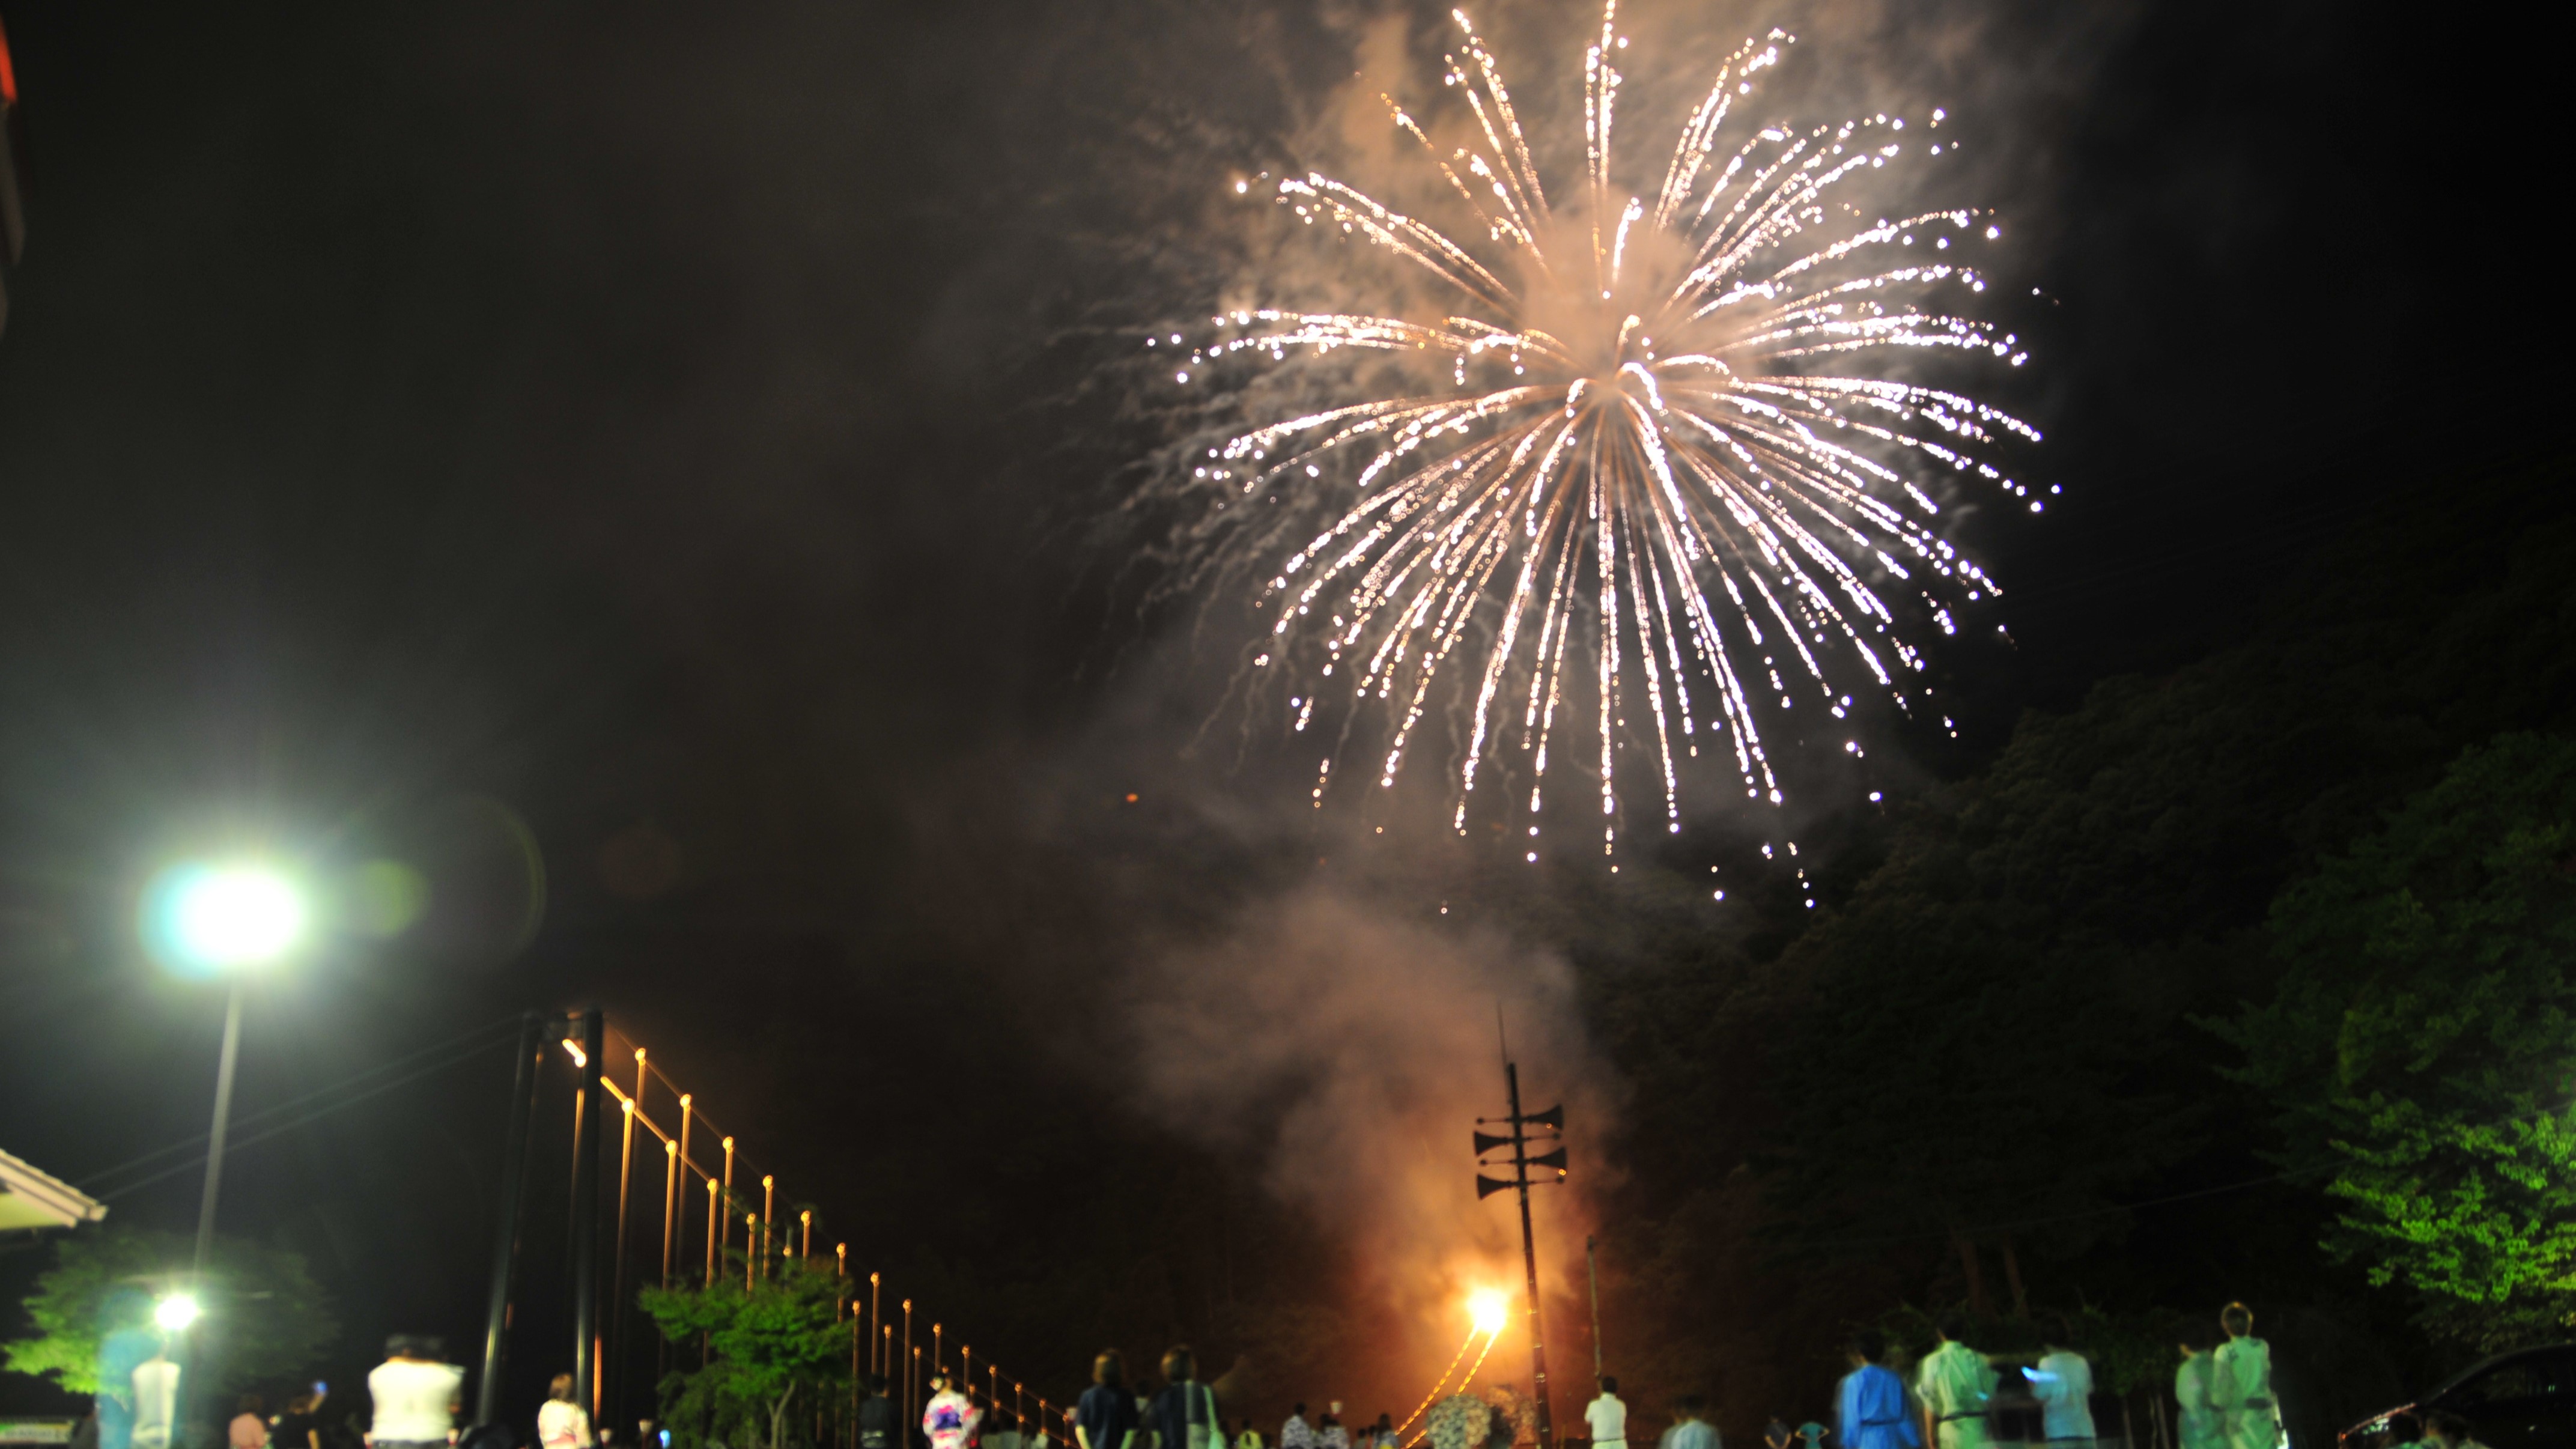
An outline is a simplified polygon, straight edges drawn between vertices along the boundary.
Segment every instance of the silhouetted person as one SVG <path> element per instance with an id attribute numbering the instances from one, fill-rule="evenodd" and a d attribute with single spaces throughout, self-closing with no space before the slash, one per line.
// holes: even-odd
<path id="1" fill-rule="evenodd" d="M 1124 1383 L 1123 1357 L 1114 1350 L 1106 1350 L 1095 1358 L 1092 1387 L 1086 1389 L 1078 1402 L 1075 1415 L 1078 1449 L 1127 1449 L 1141 1425 L 1134 1401 Z"/>
<path id="2" fill-rule="evenodd" d="M 863 1381 L 864 1396 L 857 1407 L 855 1415 L 858 1449 L 897 1449 L 900 1412 L 887 1394 L 888 1380 L 881 1373 L 869 1373 Z"/>
<path id="3" fill-rule="evenodd" d="M 321 1449 L 321 1434 L 313 1413 L 316 1396 L 310 1393 L 301 1393 L 288 1398 L 284 1411 L 270 1425 L 270 1442 L 274 1449 Z"/>
<path id="4" fill-rule="evenodd" d="M 1175 1345 L 1164 1354 L 1159 1367 L 1168 1384 L 1153 1400 L 1151 1417 L 1163 1449 L 1227 1449 L 1213 1389 L 1197 1381 L 1195 1355 L 1187 1345 Z"/>
<path id="5" fill-rule="evenodd" d="M 2178 1406 L 2177 1433 L 2179 1449 L 2219 1449 L 2225 1438 L 2222 1418 L 2212 1399 L 2212 1377 L 2214 1366 L 2205 1335 L 2196 1333 L 2178 1345 L 2181 1357 L 2175 1376 L 2175 1393 Z"/>
<path id="6" fill-rule="evenodd" d="M 1314 1431 L 1305 1417 L 1307 1406 L 1301 1402 L 1294 1405 L 1291 1415 L 1284 1421 L 1280 1437 L 1280 1449 L 1315 1449 Z"/>

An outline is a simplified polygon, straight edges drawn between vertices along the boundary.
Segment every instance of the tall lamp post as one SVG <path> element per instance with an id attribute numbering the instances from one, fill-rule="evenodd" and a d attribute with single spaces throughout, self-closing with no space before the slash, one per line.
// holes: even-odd
<path id="1" fill-rule="evenodd" d="M 215 1225 L 238 1054 L 244 980 L 249 973 L 276 963 L 305 943 L 310 914 L 302 893 L 285 875 L 265 865 L 238 863 L 221 865 L 189 864 L 162 873 L 145 893 L 141 925 L 146 944 L 165 964 L 186 975 L 223 978 L 229 987 L 191 1276 L 200 1289 Z"/>
<path id="2" fill-rule="evenodd" d="M 183 1334 L 198 1320 L 207 1297 L 205 1276 L 216 1219 L 238 1056 L 245 977 L 294 953 L 308 937 L 309 912 L 301 891 L 283 874 L 262 864 L 240 862 L 223 864 L 193 863 L 171 868 L 155 878 L 144 894 L 139 922 L 146 948 L 176 973 L 200 978 L 223 977 L 228 989 L 200 1210 L 187 1290 L 162 1300 L 155 1319 L 168 1333 Z M 198 1394 L 192 1344 L 180 1357 L 185 1369 L 175 1392 L 183 1404 Z M 173 1415 L 183 1421 L 188 1415 L 174 1402 Z"/>

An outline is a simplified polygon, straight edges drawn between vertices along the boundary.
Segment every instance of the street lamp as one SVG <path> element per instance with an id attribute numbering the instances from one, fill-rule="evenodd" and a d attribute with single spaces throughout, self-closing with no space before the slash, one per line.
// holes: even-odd
<path id="1" fill-rule="evenodd" d="M 197 1299 L 191 1294 L 182 1292 L 166 1296 L 155 1303 L 154 1322 L 165 1332 L 175 1334 L 183 1332 L 199 1318 L 201 1310 Z"/>
<path id="2" fill-rule="evenodd" d="M 212 865 L 199 863 L 175 867 L 158 876 L 144 895 L 141 927 L 147 946 L 170 967 L 188 975 L 226 978 L 229 989 L 192 1275 L 200 1284 L 213 1233 L 237 1059 L 244 973 L 279 961 L 304 943 L 311 915 L 300 889 L 274 868 L 250 863 Z M 189 1318 L 193 1322 L 196 1304 L 188 1300 Z"/>

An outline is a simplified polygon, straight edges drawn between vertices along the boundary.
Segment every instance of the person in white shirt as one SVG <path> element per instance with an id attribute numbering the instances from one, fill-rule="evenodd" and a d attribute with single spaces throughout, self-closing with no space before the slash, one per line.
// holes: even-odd
<path id="1" fill-rule="evenodd" d="M 134 1449 L 168 1449 L 173 1440 L 180 1367 L 166 1357 L 166 1349 L 156 1348 L 151 1358 L 136 1366 L 130 1374 L 134 1400 L 134 1415 L 131 1443 Z"/>
<path id="2" fill-rule="evenodd" d="M 575 1401 L 573 1375 L 566 1373 L 556 1375 L 550 1383 L 548 1400 L 541 1406 L 537 1416 L 537 1432 L 541 1449 L 591 1449 L 594 1440 L 588 1413 Z"/>
<path id="3" fill-rule="evenodd" d="M 439 1361 L 440 1341 L 434 1338 L 397 1335 L 387 1340 L 388 1359 L 369 1374 L 368 1383 L 374 1414 L 365 1441 L 376 1449 L 411 1449 L 411 1445 L 442 1449 L 453 1441 L 455 1415 L 461 1407 L 462 1369 Z"/>
<path id="4" fill-rule="evenodd" d="M 2097 1436 L 2088 1402 L 2094 1384 L 2088 1360 L 2064 1344 L 2073 1334 L 2062 1329 L 2046 1346 L 2046 1352 L 2029 1376 L 2034 1395 L 2042 1405 L 2045 1436 L 2053 1444 L 2090 1445 Z"/>
<path id="5" fill-rule="evenodd" d="M 1617 1379 L 1606 1375 L 1599 1379 L 1600 1395 L 1585 1409 L 1585 1418 L 1590 1427 L 1591 1439 L 1594 1446 L 1613 1446 L 1617 1449 L 1626 1449 L 1626 1405 L 1617 1395 Z"/>

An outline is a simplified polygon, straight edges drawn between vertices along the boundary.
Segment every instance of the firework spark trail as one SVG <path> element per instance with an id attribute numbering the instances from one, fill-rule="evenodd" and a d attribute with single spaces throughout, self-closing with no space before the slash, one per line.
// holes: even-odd
<path id="1" fill-rule="evenodd" d="M 1422 1417 L 1448 1384 L 1449 1377 L 1465 1359 L 1468 1350 L 1483 1330 L 1471 1328 L 1451 1360 L 1425 1397 L 1402 1423 L 1395 1426 L 1394 1432 L 1400 1435 Z M 1488 1352 L 1491 1346 L 1491 1339 L 1500 1337 L 1498 1331 L 1489 1336 Z M 1483 1360 L 1481 1354 L 1478 1361 L 1479 1368 Z"/>
<path id="2" fill-rule="evenodd" d="M 1500 1331 L 1488 1335 L 1483 1349 L 1460 1382 L 1460 1392 L 1467 1392 L 1467 1385 L 1471 1384 L 1500 1337 Z M 1407 1445 L 1405 1449 L 1417 1449 L 1429 1439 L 1429 1431 L 1428 1428 Z M 1431 1395 L 1415 1413 L 1417 1418 L 1429 1407 L 1432 1400 L 1438 1397 L 1440 1385 L 1436 1385 Z M 1444 1371 L 1443 1380 L 1444 1385 L 1447 1377 Z M 1455 1369 L 1454 1358 L 1450 1368 Z M 1469 1341 L 1474 1341 L 1472 1332 Z M 1464 1344 L 1460 1352 L 1463 1357 Z M 1413 1419 L 1408 1419 L 1407 1424 L 1411 1423 Z"/>
<path id="3" fill-rule="evenodd" d="M 1357 500 L 1267 579 L 1273 640 L 1255 664 L 1311 662 L 1322 680 L 1348 665 L 1354 706 L 1373 696 L 1391 710 L 1379 784 L 1393 785 L 1446 662 L 1484 637 L 1451 824 L 1461 832 L 1487 754 L 1527 755 L 1533 862 L 1552 738 L 1572 665 L 1592 665 L 1605 852 L 1617 841 L 1619 754 L 1650 750 L 1661 782 L 1666 830 L 1680 830 L 1682 767 L 1718 735 L 1750 799 L 1782 800 L 1761 717 L 1809 692 L 1838 720 L 1852 704 L 1831 675 L 1848 658 L 1904 709 L 1903 675 L 1927 663 L 1890 597 L 1954 634 L 1952 602 L 2000 595 L 1992 579 L 1938 534 L 1926 476 L 1938 471 L 2041 512 L 2043 500 L 1988 459 L 2009 437 L 2037 442 L 2036 429 L 1965 394 L 1872 374 L 1917 349 L 1949 349 L 2023 363 L 2016 336 L 1929 303 L 1933 293 L 1983 293 L 1988 282 L 1952 245 L 2000 233 L 1965 207 L 1929 211 L 1825 235 L 1837 191 L 1906 155 L 1905 119 L 1883 115 L 1800 129 L 1764 124 L 1726 153 L 1727 126 L 1794 38 L 1776 30 L 1737 49 L 1688 119 L 1652 204 L 1618 189 L 1611 152 L 1620 48 L 1613 0 L 1584 62 L 1584 218 L 1575 227 L 1553 213 L 1496 61 L 1463 12 L 1444 80 L 1464 101 L 1483 145 L 1442 151 L 1415 116 L 1388 98 L 1394 125 L 1418 142 L 1501 256 L 1485 257 L 1433 226 L 1318 172 L 1275 182 L 1277 203 L 1418 266 L 1458 294 L 1460 312 L 1434 324 L 1360 313 L 1244 309 L 1211 320 L 1228 333 L 1193 350 L 1179 381 L 1231 355 L 1286 358 L 1351 348 L 1445 360 L 1455 394 L 1375 397 L 1260 426 L 1210 450 L 1196 478 L 1260 496 L 1355 465 Z M 1693 707 L 1694 680 L 1711 685 L 1715 714 Z M 1291 701 L 1303 731 L 1316 705 L 1310 693 Z M 1517 697 L 1521 729 L 1495 727 Z"/>

